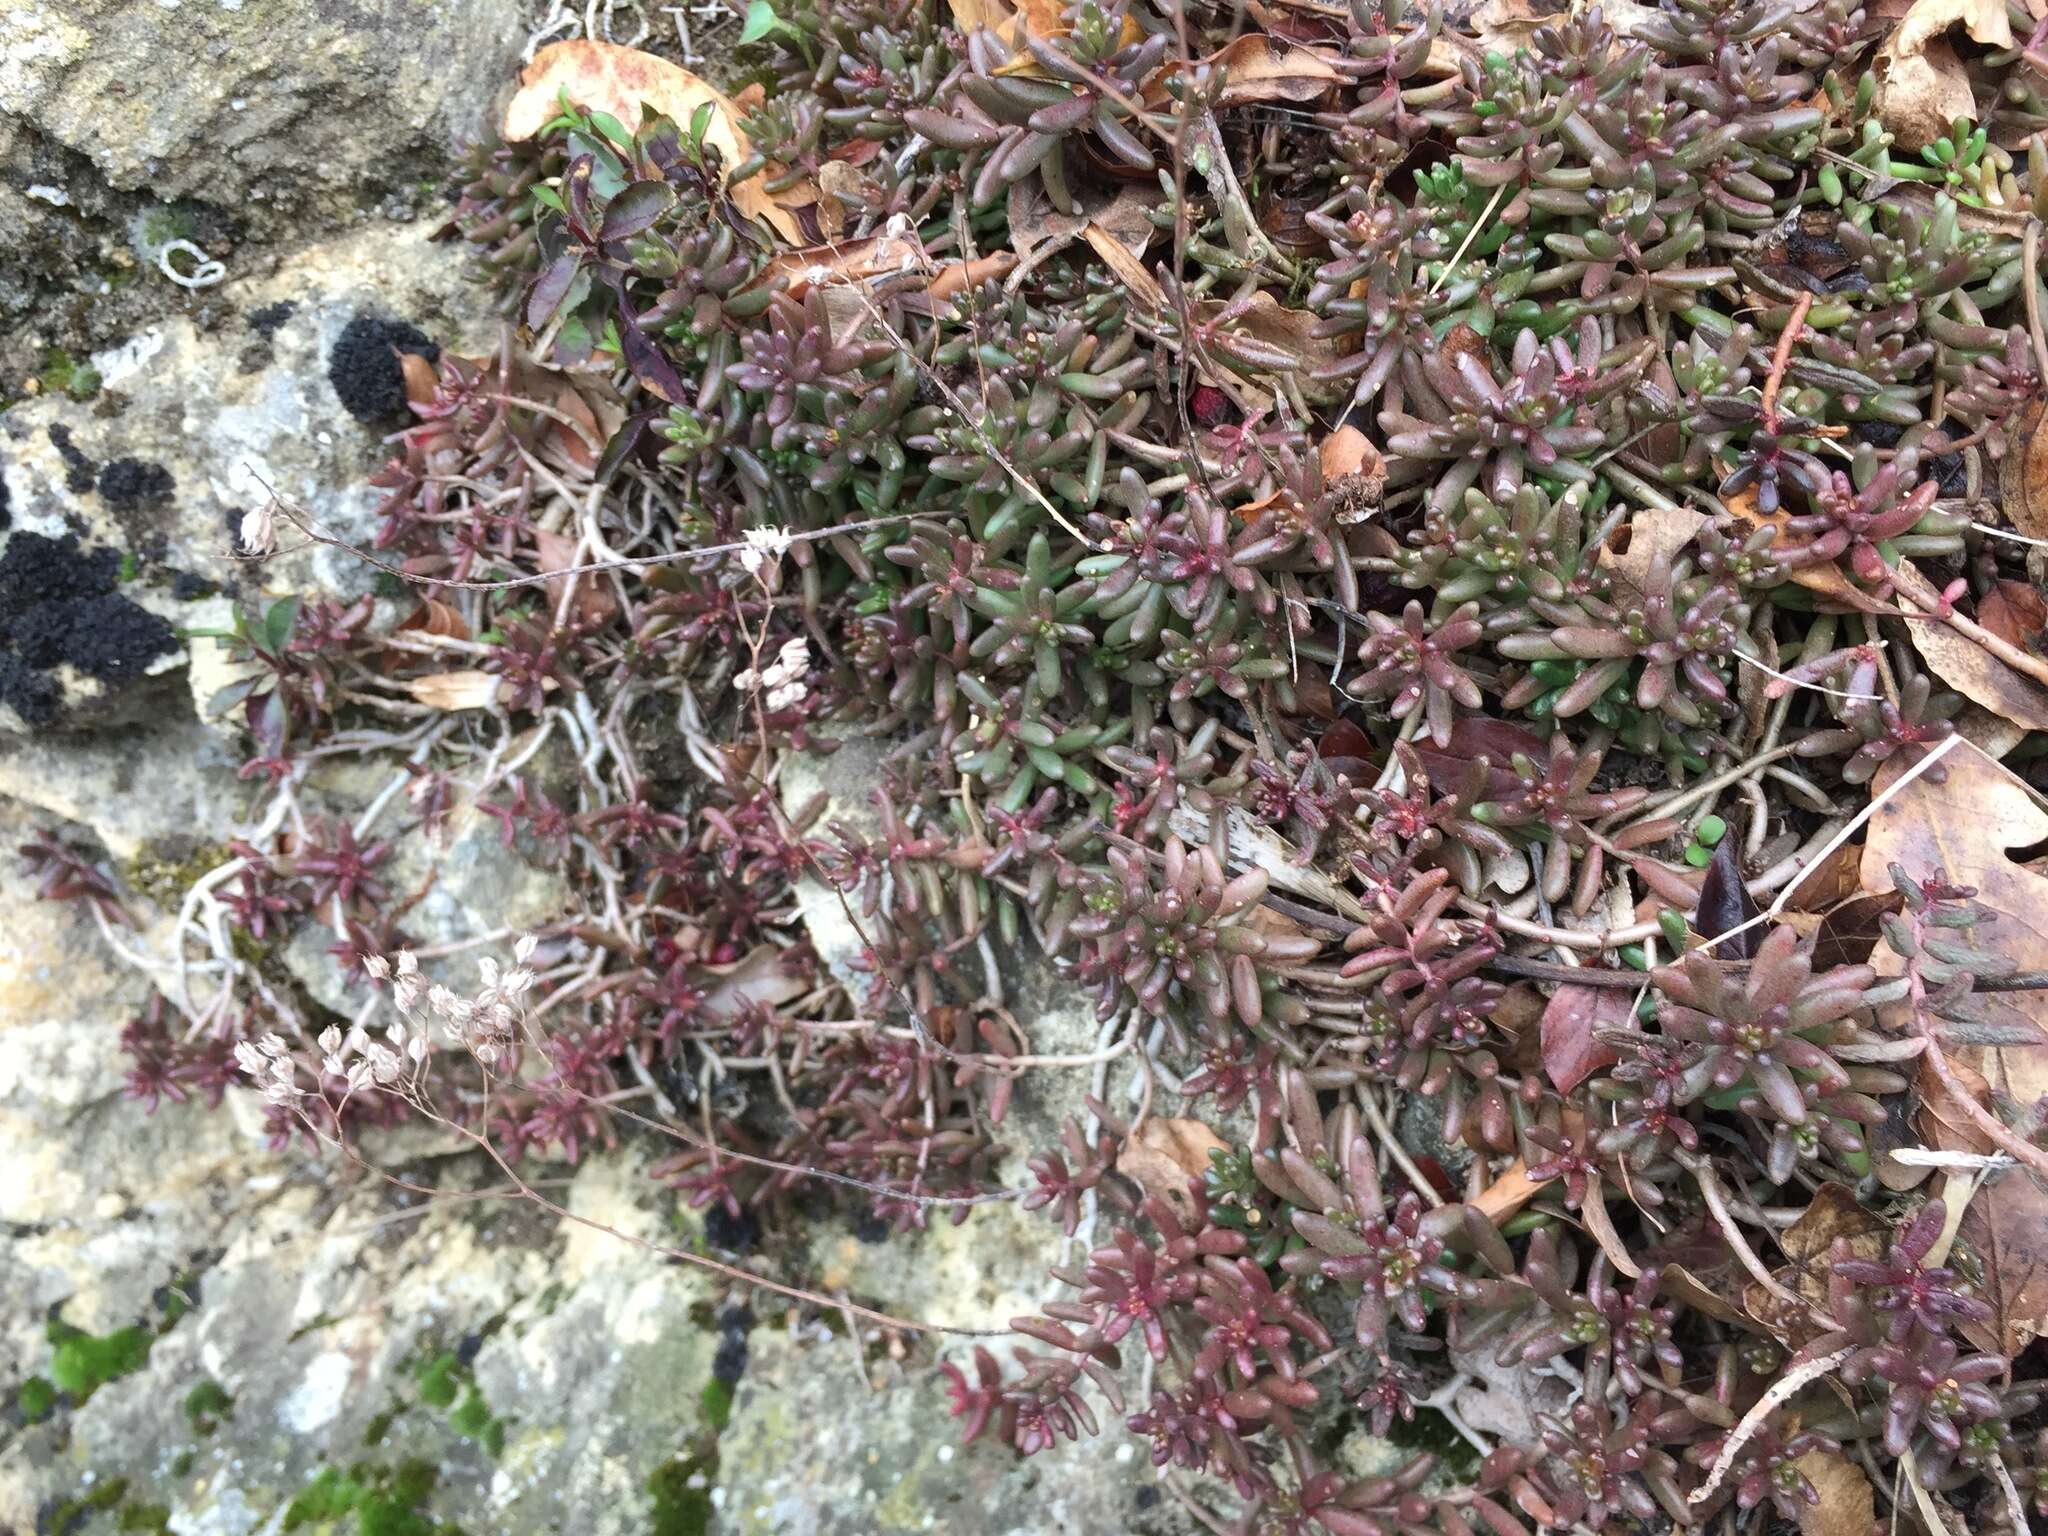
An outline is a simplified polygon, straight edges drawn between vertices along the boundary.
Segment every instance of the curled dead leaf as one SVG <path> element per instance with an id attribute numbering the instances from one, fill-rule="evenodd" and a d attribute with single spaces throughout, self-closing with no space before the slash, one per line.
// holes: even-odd
<path id="1" fill-rule="evenodd" d="M 453 606 L 438 599 L 429 597 L 422 600 L 421 605 L 396 626 L 400 632 L 414 631 L 437 637 L 451 637 L 461 640 L 469 640 L 472 634 L 470 627 Z"/>
<path id="2" fill-rule="evenodd" d="M 1949 132 L 1955 118 L 1976 118 L 1977 111 L 1966 68 L 1952 46 L 1938 36 L 1914 52 L 1896 55 L 1881 49 L 1876 61 L 1881 80 L 1878 98 L 1878 117 L 1903 148 L 1918 151 Z"/>
<path id="3" fill-rule="evenodd" d="M 1097 221 L 1090 220 L 1081 231 L 1082 236 L 1141 306 L 1154 315 L 1166 309 L 1166 296 L 1158 281 L 1118 235 Z"/>
<path id="4" fill-rule="evenodd" d="M 1188 1182 L 1201 1179 L 1209 1171 L 1211 1150 L 1227 1150 L 1228 1146 L 1206 1123 L 1189 1118 L 1153 1118 L 1146 1120 L 1126 1142 L 1117 1159 L 1116 1170 L 1140 1185 L 1145 1192 L 1165 1200 L 1176 1212 L 1185 1213 L 1192 1211 Z"/>
<path id="5" fill-rule="evenodd" d="M 575 106 L 608 113 L 628 128 L 639 125 L 643 104 L 686 130 L 701 107 L 711 107 L 703 138 L 716 149 L 727 172 L 750 157 L 752 148 L 740 124 L 742 107 L 711 83 L 654 54 L 602 41 L 579 39 L 548 45 L 525 68 L 501 121 L 501 137 L 513 144 L 534 138 L 557 114 L 563 93 Z M 729 196 L 743 214 L 763 220 L 792 243 L 804 239 L 795 214 L 779 204 L 757 176 L 729 187 Z M 809 189 L 802 201 L 815 201 L 815 189 Z"/>
<path id="6" fill-rule="evenodd" d="M 502 679 L 496 674 L 470 669 L 428 675 L 408 680 L 406 686 L 414 700 L 431 708 L 450 712 L 491 707 L 495 703 Z"/>
<path id="7" fill-rule="evenodd" d="M 1838 1451 L 1810 1450 L 1792 1464 L 1803 1475 L 1817 1497 L 1811 1504 L 1802 1503 L 1796 1513 L 1801 1536 L 1869 1536 L 1876 1524 L 1874 1494 L 1866 1472 Z"/>

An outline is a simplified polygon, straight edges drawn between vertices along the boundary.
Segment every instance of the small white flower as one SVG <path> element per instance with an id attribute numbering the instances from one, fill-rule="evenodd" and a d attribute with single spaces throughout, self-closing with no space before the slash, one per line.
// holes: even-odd
<path id="1" fill-rule="evenodd" d="M 770 586 L 776 585 L 781 557 L 793 543 L 793 536 L 789 529 L 771 527 L 743 529 L 744 547 L 739 550 L 740 561 L 748 573 Z"/>
<path id="2" fill-rule="evenodd" d="M 384 956 L 368 955 L 363 958 L 364 969 L 375 978 L 382 980 L 389 978 L 391 969 L 389 961 Z"/>
<path id="3" fill-rule="evenodd" d="M 352 1093 L 366 1090 L 372 1084 L 372 1069 L 367 1057 L 351 1063 L 346 1074 L 347 1083 Z"/>
<path id="4" fill-rule="evenodd" d="M 245 1040 L 237 1042 L 234 1048 L 234 1055 L 238 1065 L 244 1073 L 254 1078 L 266 1077 L 270 1068 L 270 1060 L 251 1042 Z"/>
<path id="5" fill-rule="evenodd" d="M 489 957 L 484 957 L 479 960 L 479 972 L 485 987 L 490 988 L 497 987 L 499 980 L 499 969 L 496 961 Z"/>
<path id="6" fill-rule="evenodd" d="M 515 960 L 522 965 L 531 958 L 537 947 L 539 941 L 535 935 L 527 935 L 522 937 L 515 943 L 514 950 Z"/>
<path id="7" fill-rule="evenodd" d="M 736 685 L 744 689 L 762 691 L 766 707 L 773 709 L 786 708 L 801 700 L 807 692 L 804 680 L 811 666 L 809 643 L 805 637 L 797 636 L 784 643 L 772 664 L 760 670 L 749 668 L 742 671 L 735 678 Z"/>
<path id="8" fill-rule="evenodd" d="M 278 1034 L 273 1032 L 264 1034 L 257 1042 L 258 1047 L 265 1055 L 282 1060 L 289 1054 L 289 1048 Z"/>
<path id="9" fill-rule="evenodd" d="M 399 975 L 409 977 L 418 974 L 418 962 L 415 954 L 408 949 L 400 951 L 397 961 L 397 971 Z"/>
<path id="10" fill-rule="evenodd" d="M 330 1025 L 318 1037 L 319 1048 L 326 1054 L 333 1055 L 339 1051 L 342 1043 L 342 1033 L 338 1026 Z"/>

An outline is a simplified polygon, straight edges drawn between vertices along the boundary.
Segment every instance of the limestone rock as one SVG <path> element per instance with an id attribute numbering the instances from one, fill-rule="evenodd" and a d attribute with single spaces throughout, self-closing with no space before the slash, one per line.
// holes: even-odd
<path id="1" fill-rule="evenodd" d="M 525 9 L 514 0 L 434 0 L 394 7 L 365 0 L 184 0 L 72 0 L 14 12 L 0 54 L 0 112 L 82 157 L 112 189 L 203 200 L 257 225 L 360 205 L 365 193 L 403 186 L 454 141 L 482 127 L 496 82 L 507 80 L 526 36 Z"/>
<path id="2" fill-rule="evenodd" d="M 129 861 L 148 851 L 182 855 L 200 839 L 216 837 L 231 824 L 245 795 L 235 776 L 240 761 L 217 736 L 188 717 L 173 716 L 144 731 L 82 733 L 61 738 L 0 735 L 0 798 L 11 798 L 52 817 L 87 826 L 116 860 Z"/>

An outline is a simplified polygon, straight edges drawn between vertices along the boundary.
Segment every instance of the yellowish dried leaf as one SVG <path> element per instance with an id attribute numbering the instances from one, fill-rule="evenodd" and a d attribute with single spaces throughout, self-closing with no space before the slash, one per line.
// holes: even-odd
<path id="1" fill-rule="evenodd" d="M 1118 235 L 1098 222 L 1092 220 L 1081 230 L 1082 236 L 1142 307 L 1154 315 L 1163 312 L 1166 306 L 1166 297 L 1158 281 Z"/>
<path id="2" fill-rule="evenodd" d="M 491 707 L 495 703 L 502 679 L 496 674 L 473 669 L 426 675 L 408 680 L 407 689 L 416 701 L 431 708 L 450 712 Z"/>

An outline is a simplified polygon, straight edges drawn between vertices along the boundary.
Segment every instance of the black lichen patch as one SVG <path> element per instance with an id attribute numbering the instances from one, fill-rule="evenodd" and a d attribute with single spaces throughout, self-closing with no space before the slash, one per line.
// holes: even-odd
<path id="1" fill-rule="evenodd" d="M 0 532 L 6 532 L 11 526 L 11 494 L 3 474 L 0 474 Z"/>
<path id="2" fill-rule="evenodd" d="M 746 1254 L 759 1237 L 759 1223 L 753 1212 L 743 1207 L 737 1215 L 730 1214 L 722 1204 L 714 1203 L 705 1210 L 703 1221 L 704 1236 L 713 1245 L 737 1254 Z"/>
<path id="3" fill-rule="evenodd" d="M 114 549 L 85 549 L 74 534 L 57 539 L 26 531 L 11 535 L 0 553 L 0 699 L 31 725 L 49 724 L 58 714 L 62 691 L 52 673 L 64 663 L 115 687 L 134 681 L 153 658 L 176 648 L 176 636 L 167 622 L 120 595 L 117 588 L 123 560 Z"/>
<path id="4" fill-rule="evenodd" d="M 404 379 L 398 358 L 400 353 L 412 353 L 437 362 L 440 349 L 413 325 L 400 321 L 360 315 L 349 321 L 330 352 L 327 375 L 341 403 L 353 418 L 369 427 L 402 423 L 407 415 Z"/>
<path id="5" fill-rule="evenodd" d="M 109 462 L 100 470 L 97 482 L 98 494 L 113 507 L 124 510 L 159 505 L 169 500 L 175 488 L 172 475 L 159 464 L 124 456 Z"/>
<path id="6" fill-rule="evenodd" d="M 288 300 L 284 300 L 250 312 L 245 316 L 249 327 L 266 341 L 272 340 L 296 309 L 295 302 Z"/>
<path id="7" fill-rule="evenodd" d="M 47 429 L 48 438 L 66 466 L 66 486 L 73 494 L 82 495 L 93 489 L 97 474 L 97 465 L 77 447 L 67 426 L 53 423 Z"/>
<path id="8" fill-rule="evenodd" d="M 713 1380 L 729 1386 L 736 1384 L 745 1372 L 749 1356 L 748 1334 L 754 1322 L 753 1313 L 741 1307 L 729 1307 L 719 1316 L 720 1343 L 715 1353 L 712 1368 Z"/>

